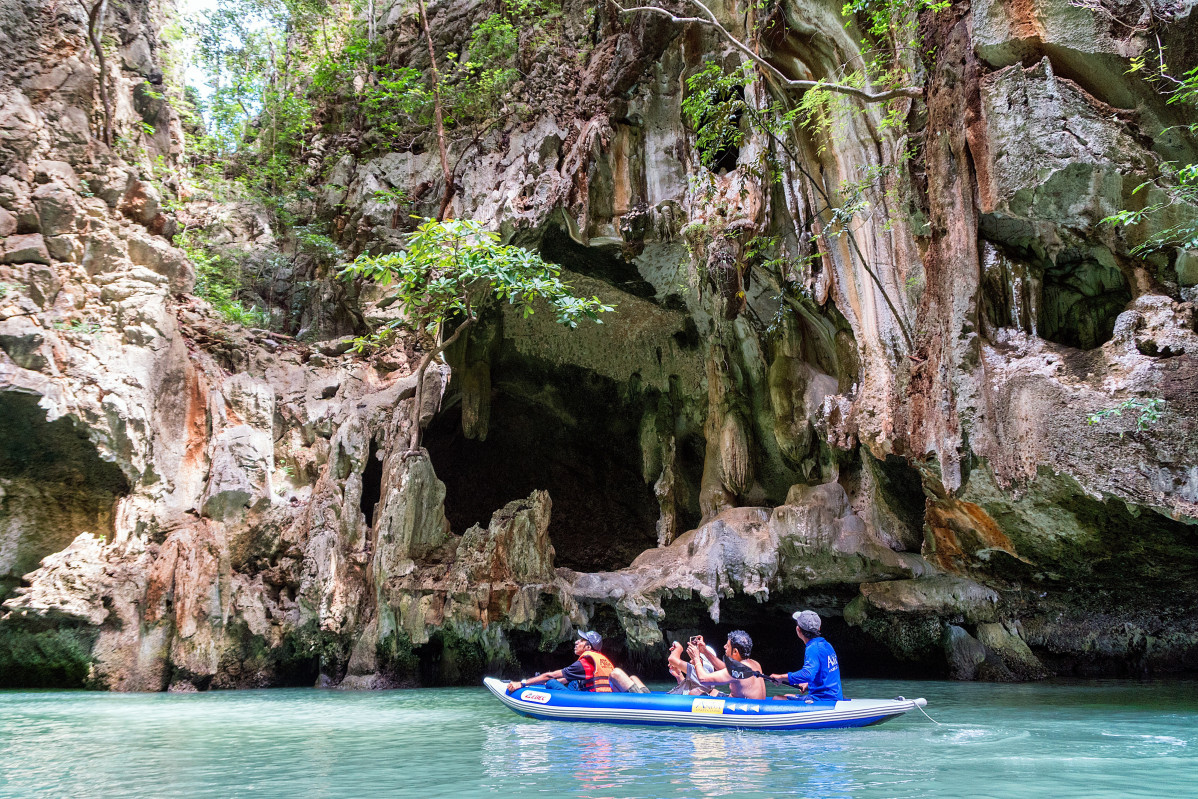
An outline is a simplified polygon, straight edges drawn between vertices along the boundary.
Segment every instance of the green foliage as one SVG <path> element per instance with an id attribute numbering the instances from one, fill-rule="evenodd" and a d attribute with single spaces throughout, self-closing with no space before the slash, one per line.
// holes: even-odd
<path id="1" fill-rule="evenodd" d="M 925 53 L 918 25 L 919 14 L 924 11 L 941 12 L 951 5 L 950 0 L 849 0 L 842 8 L 842 16 L 860 24 L 866 39 L 861 61 L 831 77 L 837 84 L 861 89 L 886 90 L 914 84 L 911 63 Z M 805 127 L 829 131 L 838 115 L 860 113 L 859 102 L 848 95 L 822 88 L 806 91 L 798 103 Z M 881 130 L 901 128 L 904 123 L 903 104 L 891 101 L 879 126 Z"/>
<path id="2" fill-rule="evenodd" d="M 0 624 L 0 688 L 85 688 L 93 661 L 91 650 L 95 636 L 94 632 L 66 627 L 42 630 L 21 626 L 16 622 Z"/>
<path id="3" fill-rule="evenodd" d="M 1175 161 L 1165 161 L 1160 164 L 1160 177 L 1141 183 L 1133 192 L 1133 196 L 1155 187 L 1161 199 L 1147 203 L 1139 209 L 1124 209 L 1104 219 L 1104 223 L 1119 226 L 1129 226 L 1152 222 L 1164 225 L 1131 250 L 1133 254 L 1142 255 L 1167 248 L 1198 249 L 1198 164 Z M 1198 67 L 1186 72 L 1180 81 L 1167 76 L 1165 64 L 1162 57 L 1156 79 L 1169 82 L 1168 103 L 1198 107 Z M 1143 58 L 1132 58 L 1131 73 L 1144 69 Z M 1198 122 L 1181 128 L 1192 135 L 1198 133 Z"/>
<path id="4" fill-rule="evenodd" d="M 1160 398 L 1154 398 L 1142 399 L 1135 398 L 1126 400 L 1114 407 L 1100 411 L 1087 417 L 1087 424 L 1092 425 L 1100 425 L 1107 419 L 1113 417 L 1121 417 L 1125 410 L 1136 415 L 1135 428 L 1137 432 L 1144 432 L 1160 420 L 1166 402 Z M 1125 432 L 1121 431 L 1119 435 L 1121 439 Z"/>
<path id="5" fill-rule="evenodd" d="M 52 326 L 57 331 L 69 333 L 85 337 L 92 337 L 103 329 L 99 323 L 87 322 L 80 320 L 74 320 L 69 323 L 61 320 L 53 323 Z"/>
<path id="6" fill-rule="evenodd" d="M 321 225 L 315 224 L 296 226 L 295 231 L 297 246 L 300 251 L 315 258 L 324 263 L 332 263 L 344 258 L 344 251 L 324 231 Z"/>
<path id="7" fill-rule="evenodd" d="M 498 234 L 484 230 L 479 223 L 466 220 L 435 221 L 426 219 L 416 230 L 405 237 L 405 250 L 377 256 L 361 255 L 339 273 L 346 279 L 364 277 L 389 287 L 391 297 L 405 307 L 408 327 L 438 335 L 446 321 L 455 317 L 476 318 L 481 305 L 493 297 L 519 307 L 526 318 L 534 313 L 537 301 L 547 302 L 558 322 L 573 328 L 584 318 L 600 322 L 599 315 L 614 310 L 596 297 L 576 298 L 560 277 L 560 266 L 543 261 L 536 253 L 514 246 L 501 244 Z M 392 324 L 375 333 L 375 339 L 398 326 Z"/>
<path id="8" fill-rule="evenodd" d="M 917 24 L 916 16 L 923 10 L 938 12 L 945 10 L 951 6 L 951 0 L 850 0 L 842 7 L 842 15 L 846 17 L 855 17 L 864 21 L 865 31 L 877 40 L 883 40 L 889 38 L 902 40 L 905 45 L 912 36 L 914 28 Z"/>
<path id="9" fill-rule="evenodd" d="M 4 298 L 10 293 L 15 294 L 19 292 L 21 287 L 19 285 L 10 283 L 0 282 L 0 299 Z"/>
<path id="10" fill-rule="evenodd" d="M 739 122 L 745 110 L 744 90 L 755 79 L 752 64 L 744 64 L 739 71 L 726 72 L 716 61 L 707 61 L 699 71 L 686 80 L 687 91 L 682 104 L 682 111 L 696 134 L 696 146 L 702 164 L 709 169 L 713 168 L 720 152 L 732 147 L 741 147 L 747 131 Z"/>
<path id="11" fill-rule="evenodd" d="M 411 68 L 395 68 L 384 66 L 377 69 L 375 82 L 366 84 L 363 89 L 361 103 L 369 129 L 393 144 L 411 136 L 418 130 L 431 124 L 432 116 L 432 92 L 419 71 Z"/>
<path id="12" fill-rule="evenodd" d="M 314 126 L 314 106 L 308 86 L 312 70 L 307 65 L 315 31 L 321 30 L 325 17 L 331 13 L 328 0 L 219 0 L 215 8 L 198 16 L 190 25 L 196 44 L 197 66 L 206 74 L 209 84 L 208 100 L 202 103 L 194 92 L 195 110 L 187 126 L 190 149 L 202 164 L 212 164 L 217 168 L 201 171 L 209 178 L 233 177 L 244 193 L 278 212 L 311 175 L 303 153 Z"/>
<path id="13" fill-rule="evenodd" d="M 186 231 L 175 238 L 175 245 L 181 248 L 196 268 L 196 295 L 208 301 L 221 316 L 230 322 L 249 327 L 266 327 L 270 321 L 269 313 L 255 305 L 247 306 L 235 296 L 244 288 L 242 264 L 238 260 L 210 249 L 202 239 Z"/>
<path id="14" fill-rule="evenodd" d="M 381 204 L 393 204 L 402 206 L 407 204 L 411 201 L 405 190 L 399 187 L 391 187 L 393 188 L 375 190 L 372 195 L 372 199 Z"/>

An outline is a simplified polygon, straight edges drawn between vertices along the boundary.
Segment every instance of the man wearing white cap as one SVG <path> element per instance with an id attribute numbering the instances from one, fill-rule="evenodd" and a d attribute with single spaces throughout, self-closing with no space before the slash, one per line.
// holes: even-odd
<path id="1" fill-rule="evenodd" d="M 844 699 L 840 681 L 838 658 L 832 646 L 820 636 L 821 619 L 814 611 L 806 610 L 792 614 L 796 624 L 796 633 L 806 646 L 803 666 L 799 671 L 770 675 L 773 680 L 782 680 L 807 692 L 808 696 L 815 701 L 836 701 Z"/>

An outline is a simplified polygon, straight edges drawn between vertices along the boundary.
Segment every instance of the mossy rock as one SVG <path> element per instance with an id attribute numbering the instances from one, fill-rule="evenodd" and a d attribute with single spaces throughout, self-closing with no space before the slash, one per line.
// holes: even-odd
<path id="1" fill-rule="evenodd" d="M 19 624 L 0 624 L 0 688 L 89 688 L 89 677 L 94 660 L 91 653 L 97 634 L 95 630 L 68 628 L 40 629 Z"/>
<path id="2" fill-rule="evenodd" d="M 414 652 L 413 645 L 410 637 L 406 631 L 400 629 L 378 642 L 376 652 L 380 670 L 399 683 L 407 683 L 415 680 L 417 676 L 418 660 Z"/>

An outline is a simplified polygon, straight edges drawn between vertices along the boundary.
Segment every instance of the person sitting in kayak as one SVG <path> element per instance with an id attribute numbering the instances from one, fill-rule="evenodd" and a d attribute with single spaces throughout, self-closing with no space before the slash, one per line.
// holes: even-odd
<path id="1" fill-rule="evenodd" d="M 580 631 L 575 642 L 574 650 L 578 660 L 562 669 L 544 673 L 528 679 L 517 682 L 510 682 L 507 687 L 508 693 L 533 685 L 541 685 L 550 690 L 566 690 L 600 692 L 613 692 L 612 674 L 616 669 L 610 660 L 599 651 L 602 645 L 602 637 L 595 631 L 585 632 Z"/>
<path id="2" fill-rule="evenodd" d="M 815 701 L 836 701 L 844 699 L 841 685 L 838 658 L 833 648 L 820 634 L 822 623 L 820 617 L 814 611 L 806 610 L 792 614 L 796 624 L 796 633 L 805 645 L 804 665 L 800 670 L 784 674 L 771 674 L 771 680 L 785 680 L 790 686 L 797 686 Z M 785 698 L 792 699 L 799 698 L 794 694 L 786 694 Z"/>
<path id="3" fill-rule="evenodd" d="M 697 675 L 696 664 L 702 662 L 707 672 L 713 672 L 724 668 L 724 663 L 720 660 L 713 647 L 707 645 L 700 634 L 689 638 L 687 650 L 677 641 L 673 642 L 669 651 L 667 660 L 670 673 L 675 677 L 678 684 L 667 692 L 672 694 L 693 695 L 703 695 L 717 693 L 711 686 L 704 685 Z M 682 659 L 682 654 L 693 646 L 698 652 L 697 656 L 692 653 L 690 664 Z"/>
<path id="4" fill-rule="evenodd" d="M 724 667 L 714 672 L 709 672 L 704 668 L 696 646 L 687 647 L 699 679 L 704 685 L 730 683 L 731 697 L 762 700 L 767 698 L 766 686 L 761 674 L 761 667 L 758 662 L 749 658 L 753 645 L 751 637 L 744 630 L 737 630 L 729 633 L 724 648 L 726 658 Z"/>

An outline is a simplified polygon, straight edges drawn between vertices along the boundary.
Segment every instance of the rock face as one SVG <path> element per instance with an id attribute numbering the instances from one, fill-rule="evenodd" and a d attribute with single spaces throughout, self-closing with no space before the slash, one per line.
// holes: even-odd
<path id="1" fill-rule="evenodd" d="M 352 688 L 472 682 L 484 673 L 546 664 L 579 626 L 599 628 L 619 656 L 658 669 L 670 638 L 719 624 L 782 640 L 796 604 L 819 610 L 850 674 L 903 666 L 962 679 L 1023 680 L 1054 674 L 1145 675 L 1197 668 L 1198 346 L 1192 253 L 1133 254 L 1153 225 L 1118 232 L 1101 223 L 1168 159 L 1195 160 L 1193 142 L 1160 131 L 1187 119 L 1126 67 L 1151 44 L 1093 9 L 1058 0 L 961 4 L 920 19 L 930 49 L 921 99 L 899 101 L 909 129 L 897 135 L 875 106 L 794 134 L 803 169 L 834 187 L 873 174 L 894 174 L 895 186 L 871 186 L 854 225 L 859 254 L 820 217 L 823 200 L 792 164 L 775 187 L 749 167 L 775 145 L 752 131 L 716 172 L 703 167 L 681 111 L 686 79 L 710 56 L 735 66 L 741 56 L 709 30 L 567 1 L 559 22 L 562 47 L 537 50 L 522 70 L 528 106 L 464 151 L 453 215 L 477 219 L 560 264 L 577 290 L 618 306 L 608 323 L 565 332 L 544 312 L 527 318 L 500 307 L 432 369 L 423 396 L 415 397 L 418 342 L 406 340 L 368 360 L 349 351 L 353 320 L 393 318 L 372 290 L 323 283 L 284 334 L 229 325 L 192 297 L 194 269 L 170 240 L 178 225 L 152 162 L 176 163 L 184 145 L 175 112 L 137 90 L 162 78 L 158 5 L 141 0 L 117 4 L 116 128 L 140 143 L 132 153 L 104 146 L 95 66 L 76 6 L 0 0 L 0 602 L 0 685 L 88 685 L 119 690 L 178 690 L 318 683 Z M 430 216 L 444 195 L 435 145 L 388 153 L 366 131 L 329 128 L 314 136 L 347 145 L 307 212 L 330 223 L 347 252 L 392 246 L 401 232 L 378 190 L 400 187 Z M 767 55 L 796 78 L 832 78 L 862 53 L 836 2 L 784 0 Z M 182 212 L 207 220 L 214 245 L 271 253 L 284 235 L 251 206 L 190 207 Z M 480 6 L 446 2 L 429 6 L 440 44 L 462 53 Z M 427 67 L 427 51 L 396 9 L 379 11 L 394 62 Z M 264 296 L 328 274 L 297 261 L 261 283 Z M 1194 24 L 1185 16 L 1160 31 L 1183 61 Z M 1160 400 L 1158 422 L 1134 411 L 1089 421 L 1126 400 Z M 757 235 L 777 239 L 783 258 L 763 263 L 747 246 Z M 427 450 L 406 454 L 414 403 Z M 719 4 L 717 14 L 740 33 L 741 10 Z"/>

